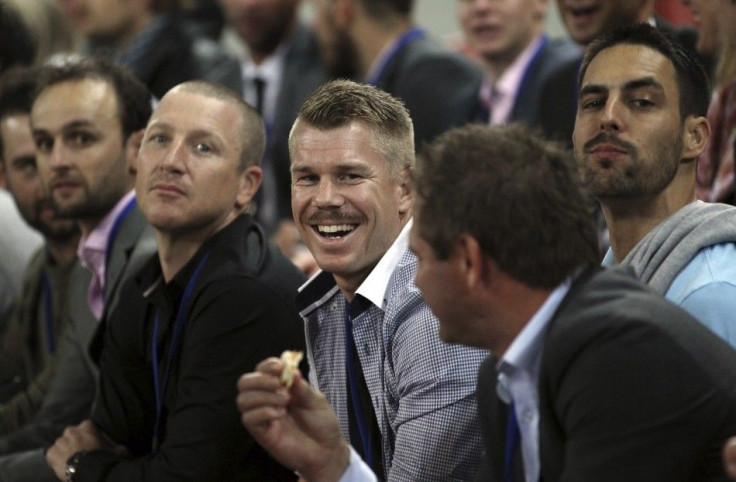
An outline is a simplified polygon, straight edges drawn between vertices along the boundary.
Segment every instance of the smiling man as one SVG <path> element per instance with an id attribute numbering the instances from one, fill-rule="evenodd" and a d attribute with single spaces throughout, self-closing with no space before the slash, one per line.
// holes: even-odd
<path id="1" fill-rule="evenodd" d="M 294 474 L 269 458 L 241 427 L 234 401 L 237 377 L 265 357 L 278 355 L 285 349 L 304 349 L 303 330 L 291 300 L 302 278 L 295 268 L 266 244 L 262 229 L 244 212 L 261 179 L 260 161 L 265 143 L 264 125 L 255 111 L 227 87 L 196 80 L 176 86 L 160 101 L 145 131 L 137 163 L 136 192 L 141 211 L 153 227 L 158 251 L 121 290 L 127 302 L 109 318 L 101 357 L 99 390 L 90 420 L 66 430 L 46 456 L 58 478 L 76 481 L 182 480 L 201 481 L 268 481 L 295 480 Z"/>
<path id="2" fill-rule="evenodd" d="M 306 323 L 310 380 L 327 398 L 339 417 L 341 433 L 382 480 L 472 480 L 482 452 L 475 414 L 475 373 L 486 352 L 441 343 L 437 336 L 438 323 L 412 282 L 417 260 L 407 248 L 413 201 L 408 172 L 414 163 L 413 125 L 405 107 L 396 99 L 376 88 L 347 81 L 335 81 L 320 88 L 304 103 L 289 140 L 292 157 L 292 204 L 295 221 L 304 241 L 323 272 L 311 279 L 297 297 L 297 306 Z M 265 388 L 259 383 L 270 378 L 263 372 L 242 378 L 240 408 L 247 411 L 251 395 L 259 399 L 262 390 L 274 392 L 274 386 Z M 283 448 L 265 444 L 279 460 L 301 471 L 302 467 Z"/>
<path id="3" fill-rule="evenodd" d="M 695 192 L 696 160 L 709 140 L 710 128 L 705 117 L 709 99 L 708 81 L 702 67 L 678 45 L 649 25 L 642 24 L 614 31 L 592 43 L 581 67 L 579 104 L 574 133 L 575 154 L 585 183 L 591 194 L 600 201 L 610 234 L 611 246 L 603 264 L 619 263 L 632 266 L 640 279 L 681 307 L 736 347 L 736 323 L 732 315 L 736 309 L 736 208 L 696 201 Z"/>

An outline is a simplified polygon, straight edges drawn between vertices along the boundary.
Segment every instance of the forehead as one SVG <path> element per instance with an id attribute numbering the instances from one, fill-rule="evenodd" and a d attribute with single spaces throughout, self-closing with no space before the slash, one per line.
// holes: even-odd
<path id="1" fill-rule="evenodd" d="M 293 159 L 292 168 L 296 169 L 306 167 L 312 168 L 323 167 L 331 167 L 335 165 L 348 162 L 370 164 L 377 168 L 386 167 L 386 163 L 382 155 L 375 146 L 372 129 L 361 121 L 354 121 L 339 127 L 327 129 L 321 129 L 299 120 L 293 134 Z"/>
<path id="2" fill-rule="evenodd" d="M 176 89 L 166 94 L 154 111 L 148 127 L 163 126 L 169 129 L 188 134 L 197 133 L 217 137 L 231 145 L 235 143 L 239 146 L 242 141 L 243 124 L 244 120 L 240 109 L 233 104 L 221 99 L 197 93 Z"/>
<path id="3" fill-rule="evenodd" d="M 34 129 L 46 129 L 53 130 L 63 127 L 66 123 L 74 121 L 84 121 L 104 127 L 116 127 L 121 128 L 118 112 L 118 102 L 114 87 L 105 81 L 98 79 L 85 79 L 79 80 L 65 81 L 52 85 L 41 92 L 34 102 L 31 112 L 31 119 Z"/>
<path id="4" fill-rule="evenodd" d="M 677 94 L 676 75 L 674 66 L 670 60 L 658 51 L 643 45 L 620 44 L 605 49 L 598 53 L 590 63 L 583 79 L 581 87 L 592 84 L 605 86 L 612 88 L 619 87 L 633 80 L 644 78 L 652 78 L 661 84 L 666 90 L 673 89 Z"/>
<path id="5" fill-rule="evenodd" d="M 9 156 L 14 156 L 16 152 L 21 150 L 28 151 L 32 154 L 35 150 L 31 133 L 29 114 L 13 114 L 3 117 L 0 121 L 0 135 L 2 138 L 4 150 L 2 157 Z"/>

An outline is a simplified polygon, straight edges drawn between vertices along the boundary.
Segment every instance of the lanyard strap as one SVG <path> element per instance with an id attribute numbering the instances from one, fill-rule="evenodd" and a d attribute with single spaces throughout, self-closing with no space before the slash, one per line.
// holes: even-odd
<path id="1" fill-rule="evenodd" d="M 187 308 L 190 302 L 199 277 L 210 253 L 208 251 L 200 261 L 188 282 L 181 300 L 177 309 L 172 335 L 164 367 L 163 377 L 159 378 L 159 365 L 158 338 L 160 323 L 158 312 L 155 314 L 151 346 L 152 358 L 152 366 L 156 404 L 156 421 L 154 427 L 152 450 L 153 454 L 157 451 L 159 446 L 162 426 L 163 396 L 171 371 L 174 358 L 178 355 L 180 340 L 186 321 Z"/>
<path id="2" fill-rule="evenodd" d="M 50 354 L 55 353 L 54 325 L 53 314 L 53 303 L 52 290 L 49 276 L 45 268 L 42 272 L 42 283 L 43 305 L 43 313 L 45 320 L 47 347 Z"/>
<path id="3" fill-rule="evenodd" d="M 352 335 L 352 320 L 350 314 L 350 305 L 346 302 L 345 331 L 345 353 L 348 383 L 352 408 L 363 447 L 363 455 L 369 467 L 374 467 L 373 462 L 372 446 L 371 442 L 369 429 L 366 425 L 366 421 L 364 415 L 366 412 L 363 406 L 358 387 L 358 377 L 357 368 L 354 362 L 354 341 Z"/>
<path id="4" fill-rule="evenodd" d="M 372 75 L 366 79 L 366 83 L 375 86 L 383 76 L 388 65 L 398 53 L 400 51 L 406 46 L 412 42 L 427 35 L 422 28 L 415 27 L 402 34 L 383 57 Z"/>
<path id="5" fill-rule="evenodd" d="M 504 472 L 504 482 L 513 482 L 513 463 L 515 452 L 520 440 L 520 434 L 516 416 L 515 407 L 514 403 L 510 403 L 508 411 L 508 416 L 506 430 L 505 461 Z"/>

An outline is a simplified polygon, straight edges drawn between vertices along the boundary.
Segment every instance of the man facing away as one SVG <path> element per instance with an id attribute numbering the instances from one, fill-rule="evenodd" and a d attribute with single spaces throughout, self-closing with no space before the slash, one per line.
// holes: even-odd
<path id="1" fill-rule="evenodd" d="M 30 115 L 38 72 L 33 69 L 17 69 L 4 74 L 0 85 L 0 178 L 13 197 L 23 220 L 44 235 L 44 246 L 36 251 L 24 276 L 23 293 L 0 342 L 0 367 L 3 403 L 0 407 L 0 434 L 9 433 L 29 421 L 38 410 L 55 373 L 60 335 L 65 328 L 70 301 L 68 290 L 72 270 L 79 269 L 76 253 L 79 237 L 79 230 L 74 220 L 61 218 L 53 212 L 49 197 L 44 191 L 38 171 L 35 148 L 31 132 Z"/>
<path id="2" fill-rule="evenodd" d="M 406 109 L 394 98 L 376 88 L 347 81 L 336 81 L 319 88 L 304 104 L 289 139 L 292 155 L 292 203 L 295 221 L 306 244 L 323 271 L 302 288 L 296 301 L 306 325 L 310 380 L 323 392 L 338 414 L 342 434 L 382 480 L 470 480 L 476 470 L 481 450 L 475 415 L 474 374 L 485 352 L 441 343 L 436 335 L 437 321 L 412 282 L 417 260 L 407 248 L 413 201 L 408 175 L 414 160 L 412 124 Z M 249 391 L 241 385 L 241 395 Z"/>
<path id="3" fill-rule="evenodd" d="M 481 104 L 481 121 L 492 124 L 501 124 L 521 120 L 531 127 L 539 127 L 540 94 L 549 76 L 561 65 L 579 55 L 579 49 L 570 41 L 550 40 L 543 30 L 549 4 L 548 0 L 457 0 L 458 15 L 466 39 L 473 52 L 478 55 L 487 74 L 480 92 Z"/>
<path id="4" fill-rule="evenodd" d="M 285 349 L 304 350 L 304 338 L 300 320 L 290 301 L 303 279 L 293 266 L 268 246 L 261 228 L 244 212 L 260 181 L 265 134 L 261 117 L 234 92 L 218 84 L 192 80 L 171 90 L 156 108 L 147 127 L 137 161 L 136 193 L 142 212 L 153 227 L 158 251 L 121 289 L 127 302 L 109 316 L 100 363 L 100 385 L 90 421 L 68 428 L 46 455 L 58 478 L 76 481 L 249 480 L 295 480 L 295 475 L 269 458 L 241 427 L 234 401 L 237 377 L 264 357 L 278 355 Z"/>
<path id="5" fill-rule="evenodd" d="M 638 277 L 656 291 L 682 307 L 720 336 L 736 347 L 736 323 L 733 318 L 736 302 L 736 207 L 695 201 L 696 160 L 708 141 L 710 130 L 706 117 L 709 98 L 708 82 L 702 67 L 681 47 L 649 25 L 642 24 L 617 30 L 596 40 L 590 47 L 581 68 L 579 105 L 574 134 L 575 153 L 586 185 L 592 195 L 600 201 L 610 235 L 611 247 L 604 261 L 606 265 L 617 263 L 631 266 Z"/>
<path id="6" fill-rule="evenodd" d="M 376 86 L 403 101 L 407 107 L 414 123 L 415 144 L 417 148 L 445 130 L 474 120 L 478 112 L 478 97 L 482 76 L 481 70 L 457 53 L 450 52 L 429 38 L 423 30 L 413 25 L 411 19 L 414 0 L 317 0 L 315 27 L 327 69 L 333 78 L 355 78 Z"/>
<path id="7" fill-rule="evenodd" d="M 58 345 L 59 366 L 37 416 L 21 428 L 0 438 L 0 453 L 7 456 L 0 458 L 0 479 L 18 480 L 25 476 L 32 480 L 53 476 L 44 462 L 43 449 L 57 437 L 66 425 L 78 423 L 88 416 L 96 388 L 97 368 L 89 353 L 90 344 L 99 326 L 104 327 L 105 319 L 118 305 L 121 283 L 155 248 L 152 233 L 136 204 L 133 186 L 135 178 L 134 165 L 142 133 L 151 111 L 151 94 L 129 71 L 102 60 L 84 60 L 43 69 L 30 117 L 39 171 L 43 184 L 58 215 L 76 220 L 83 235 L 76 254 L 87 269 L 78 271 L 79 279 L 71 279 L 69 297 L 77 301 L 70 306 L 68 328 Z"/>
<path id="8" fill-rule="evenodd" d="M 440 336 L 445 341 L 487 348 L 494 354 L 482 364 L 478 378 L 478 411 L 485 444 L 484 460 L 476 481 L 620 481 L 625 480 L 710 481 L 725 479 L 720 450 L 736 425 L 736 352 L 685 312 L 655 294 L 621 269 L 603 270 L 598 265 L 596 234 L 585 205 L 582 190 L 572 163 L 565 152 L 544 143 L 517 126 L 498 127 L 470 126 L 444 133 L 420 155 L 415 178 L 417 213 L 409 241 L 419 260 L 415 282 L 440 320 Z M 325 399 L 298 376 L 289 390 L 279 383 L 282 362 L 271 359 L 260 364 L 257 372 L 241 379 L 240 405 L 244 423 L 268 450 L 292 464 L 309 481 L 349 481 L 372 480 L 357 469 L 361 462 L 351 457 Z"/>

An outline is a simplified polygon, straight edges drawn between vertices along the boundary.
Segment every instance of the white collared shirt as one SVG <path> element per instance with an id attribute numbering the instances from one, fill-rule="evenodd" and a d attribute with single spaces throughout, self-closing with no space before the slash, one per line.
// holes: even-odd
<path id="1" fill-rule="evenodd" d="M 514 340 L 497 365 L 499 376 L 497 388 L 499 397 L 508 404 L 513 401 L 520 432 L 523 463 L 526 482 L 535 482 L 539 480 L 540 469 L 539 444 L 539 398 L 537 388 L 541 359 L 542 348 L 546 334 L 546 328 L 572 285 L 569 277 L 553 291 Z"/>
<path id="2" fill-rule="evenodd" d="M 255 78 L 261 78 L 265 83 L 265 87 L 263 103 L 263 111 L 262 115 L 265 122 L 269 125 L 273 125 L 275 118 L 280 90 L 289 45 L 288 41 L 278 46 L 276 50 L 262 62 L 258 65 L 253 62 L 250 56 L 246 53 L 242 66 L 243 90 L 243 98 L 250 104 L 255 107 L 257 102 L 257 93 L 254 81 Z"/>
<path id="3" fill-rule="evenodd" d="M 394 242 L 370 273 L 357 289 L 355 293 L 364 297 L 383 311 L 385 311 L 386 298 L 386 294 L 392 274 L 395 270 L 401 258 L 408 249 L 408 243 L 409 233 L 414 219 L 409 219 Z"/>

